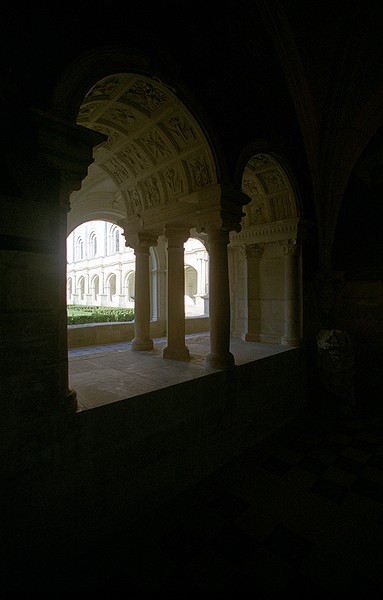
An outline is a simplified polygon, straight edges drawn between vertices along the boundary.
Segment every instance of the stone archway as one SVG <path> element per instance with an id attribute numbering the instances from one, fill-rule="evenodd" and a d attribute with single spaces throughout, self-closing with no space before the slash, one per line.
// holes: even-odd
<path id="1" fill-rule="evenodd" d="M 299 345 L 302 338 L 302 274 L 301 239 L 302 221 L 296 192 L 290 175 L 280 158 L 270 153 L 259 153 L 251 156 L 243 169 L 242 182 L 242 189 L 252 200 L 246 207 L 241 232 L 231 234 L 232 257 L 231 262 L 235 289 L 240 292 L 232 297 L 232 321 L 233 335 L 248 341 L 257 341 L 289 345 Z"/>
<path id="2" fill-rule="evenodd" d="M 227 262 L 228 231 L 240 229 L 242 206 L 250 200 L 229 184 L 222 185 L 218 178 L 219 169 L 214 151 L 205 132 L 196 118 L 176 95 L 175 91 L 157 79 L 145 74 L 120 70 L 113 72 L 111 59 L 110 75 L 99 78 L 88 90 L 78 108 L 77 124 L 105 136 L 104 141 L 94 149 L 94 160 L 80 189 L 71 194 L 71 209 L 68 216 L 68 231 L 72 230 L 78 223 L 91 219 L 102 219 L 114 222 L 123 228 L 127 246 L 133 247 L 136 257 L 135 299 L 138 309 L 135 316 L 136 335 L 132 344 L 137 351 L 151 349 L 150 328 L 148 253 L 158 245 L 164 245 L 166 262 L 166 280 L 167 290 L 159 290 L 161 296 L 168 298 L 168 307 L 159 300 L 158 307 L 167 313 L 159 317 L 165 319 L 169 345 L 164 352 L 164 358 L 189 359 L 184 340 L 184 269 L 179 269 L 184 242 L 189 238 L 191 230 L 202 232 L 211 237 L 210 251 L 220 253 L 214 270 L 221 269 Z M 229 303 L 223 300 L 228 290 L 227 276 L 219 277 L 216 272 L 214 287 L 220 286 L 215 295 L 216 301 L 210 309 L 211 338 L 213 347 L 209 364 L 223 369 L 232 363 L 229 347 Z M 78 71 L 72 71 L 74 81 L 78 80 Z M 225 323 L 222 336 L 222 319 Z"/>

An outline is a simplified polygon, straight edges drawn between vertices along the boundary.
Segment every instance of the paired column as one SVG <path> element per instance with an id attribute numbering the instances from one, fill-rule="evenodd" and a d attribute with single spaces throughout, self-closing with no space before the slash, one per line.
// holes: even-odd
<path id="1" fill-rule="evenodd" d="M 284 255 L 285 289 L 285 334 L 282 338 L 281 343 L 285 345 L 293 346 L 300 345 L 302 337 L 302 267 L 301 246 L 297 239 L 290 239 L 280 242 Z"/>
<path id="2" fill-rule="evenodd" d="M 185 345 L 185 318 L 184 297 L 185 291 L 184 268 L 184 244 L 190 236 L 190 230 L 183 226 L 166 226 L 164 233 L 168 241 L 167 248 L 167 287 L 168 291 L 167 306 L 167 346 L 163 352 L 163 358 L 179 360 L 189 360 L 190 356 L 188 348 Z"/>
<path id="3" fill-rule="evenodd" d="M 230 301 L 227 246 L 229 242 L 229 231 L 224 231 L 217 228 L 210 228 L 208 232 L 209 260 L 209 310 L 210 332 L 210 352 L 206 358 L 206 366 L 218 369 L 224 369 L 234 365 L 234 355 L 229 351 L 230 345 Z"/>
<path id="4" fill-rule="evenodd" d="M 264 244 L 253 244 L 245 246 L 245 252 L 247 264 L 247 331 L 244 336 L 244 341 L 259 341 L 260 337 L 261 323 L 260 298 L 260 262 L 264 252 Z"/>
<path id="5" fill-rule="evenodd" d="M 155 236 L 142 233 L 138 234 L 139 241 L 133 246 L 136 262 L 135 285 L 135 318 L 134 322 L 135 332 L 135 336 L 132 342 L 132 349 L 140 351 L 145 350 L 151 350 L 153 347 L 153 341 L 150 337 L 150 290 L 149 267 L 149 255 L 150 247 L 157 245 L 157 239 Z"/>

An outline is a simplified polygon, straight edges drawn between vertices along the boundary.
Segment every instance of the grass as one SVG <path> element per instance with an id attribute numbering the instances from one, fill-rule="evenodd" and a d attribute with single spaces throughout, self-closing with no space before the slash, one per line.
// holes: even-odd
<path id="1" fill-rule="evenodd" d="M 67 305 L 68 325 L 77 324 L 95 323 L 114 322 L 128 322 L 134 320 L 134 308 L 119 308 L 109 307 L 93 306 Z"/>

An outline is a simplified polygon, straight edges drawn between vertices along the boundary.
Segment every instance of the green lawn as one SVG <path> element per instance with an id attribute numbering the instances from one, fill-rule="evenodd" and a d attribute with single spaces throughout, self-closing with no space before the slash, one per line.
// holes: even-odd
<path id="1" fill-rule="evenodd" d="M 68 305 L 67 309 L 68 321 L 68 325 L 75 324 L 95 323 L 112 322 L 125 322 L 134 320 L 134 310 L 131 308 L 116 308 L 110 307 L 90 306 Z"/>

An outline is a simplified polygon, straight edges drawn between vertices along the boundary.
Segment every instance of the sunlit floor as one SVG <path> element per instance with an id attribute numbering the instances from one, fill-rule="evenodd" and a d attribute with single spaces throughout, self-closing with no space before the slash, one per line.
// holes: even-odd
<path id="1" fill-rule="evenodd" d="M 167 338 L 155 338 L 153 351 L 134 351 L 130 342 L 69 349 L 69 386 L 76 391 L 80 411 L 136 396 L 213 373 L 216 369 L 206 368 L 205 359 L 210 350 L 208 333 L 204 332 L 199 334 L 191 334 L 186 336 L 185 342 L 191 357 L 189 361 L 180 361 L 163 358 L 163 351 L 167 344 Z M 230 349 L 237 365 L 264 358 L 288 350 L 286 346 L 253 342 L 246 342 L 240 339 L 231 339 Z"/>

